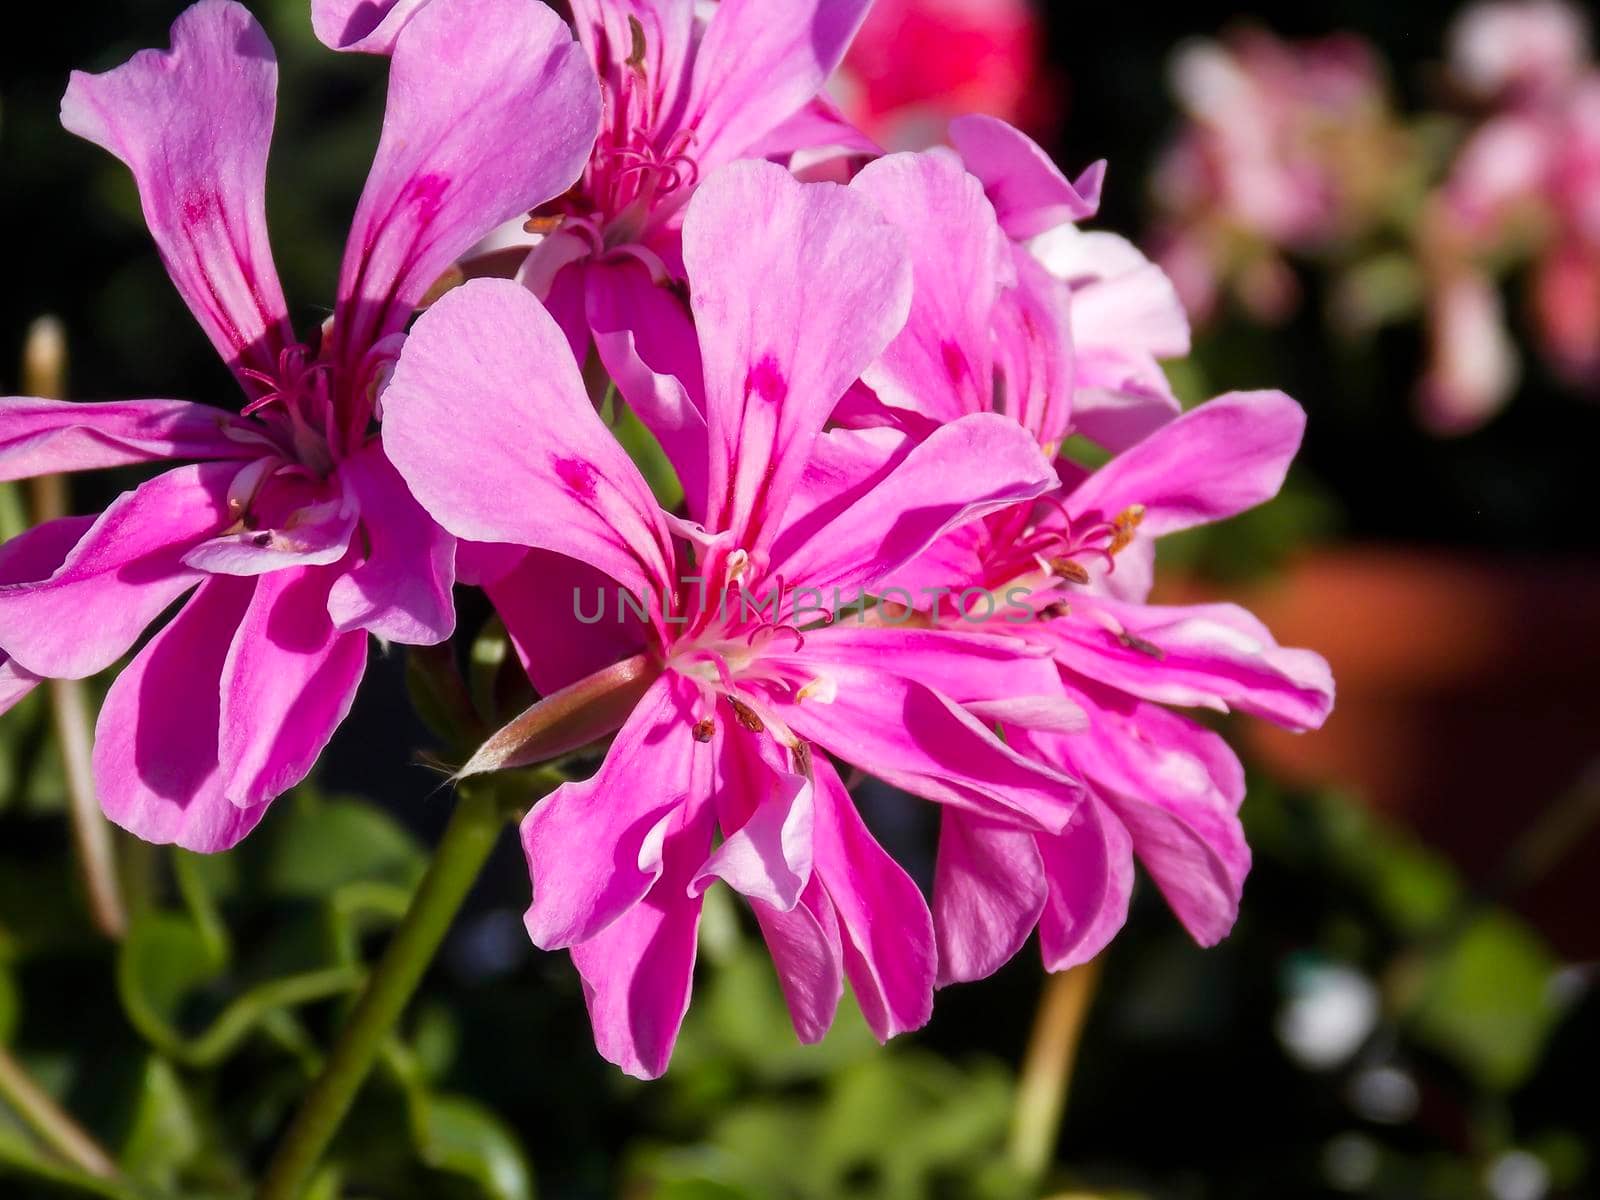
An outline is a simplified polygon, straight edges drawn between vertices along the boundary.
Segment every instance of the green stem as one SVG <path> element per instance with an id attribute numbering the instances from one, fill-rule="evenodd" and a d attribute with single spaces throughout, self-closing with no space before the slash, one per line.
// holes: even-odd
<path id="1" fill-rule="evenodd" d="M 0 1046 L 0 1096 L 42 1143 L 67 1163 L 88 1175 L 112 1181 L 118 1177 L 117 1168 L 107 1152 L 32 1079 L 6 1049 Z"/>
<path id="2" fill-rule="evenodd" d="M 1047 1172 L 1058 1138 L 1067 1095 L 1084 1026 L 1098 983 L 1102 960 L 1096 958 L 1047 978 L 1018 1084 L 1010 1143 L 1011 1162 L 1026 1179 L 1037 1182 Z"/>
<path id="3" fill-rule="evenodd" d="M 404 1011 L 495 844 L 506 820 L 492 787 L 465 789 L 429 868 L 405 916 L 335 1044 L 323 1070 L 279 1146 L 258 1195 L 258 1200 L 299 1200 L 389 1036 Z"/>

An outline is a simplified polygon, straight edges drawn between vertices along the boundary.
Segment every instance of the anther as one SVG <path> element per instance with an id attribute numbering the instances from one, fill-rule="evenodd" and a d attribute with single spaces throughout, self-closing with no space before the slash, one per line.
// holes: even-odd
<path id="1" fill-rule="evenodd" d="M 697 722 L 693 727 L 692 731 L 695 741 L 699 743 L 710 743 L 715 733 L 715 721 L 711 718 L 706 718 Z"/>
<path id="2" fill-rule="evenodd" d="M 1071 559 L 1063 558 L 1051 558 L 1049 562 L 1053 574 L 1069 582 L 1081 585 L 1086 585 L 1090 583 L 1091 577 L 1087 569 L 1081 564 Z"/>
<path id="3" fill-rule="evenodd" d="M 1112 522 L 1113 530 L 1112 540 L 1108 547 L 1108 553 L 1114 556 L 1129 545 L 1133 539 L 1135 531 L 1141 523 L 1146 511 L 1142 504 L 1134 504 L 1122 511 Z"/>
<path id="4" fill-rule="evenodd" d="M 1166 654 L 1162 648 L 1147 640 L 1124 630 L 1116 635 L 1119 642 L 1125 647 L 1157 660 L 1164 660 Z"/>
<path id="5" fill-rule="evenodd" d="M 741 701 L 730 696 L 727 700 L 741 726 L 752 732 L 759 733 L 765 731 L 765 726 L 760 717 L 749 707 Z"/>

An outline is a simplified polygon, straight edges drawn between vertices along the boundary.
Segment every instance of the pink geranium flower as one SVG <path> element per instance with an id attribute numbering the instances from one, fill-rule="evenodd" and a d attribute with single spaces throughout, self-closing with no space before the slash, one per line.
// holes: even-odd
<path id="1" fill-rule="evenodd" d="M 834 88 L 848 117 L 870 136 L 891 150 L 921 149 L 944 140 L 947 123 L 961 114 L 979 112 L 1015 123 L 1029 123 L 1048 114 L 1055 97 L 1042 77 L 1043 31 L 1033 0 L 877 0 L 851 47 Z"/>
<path id="2" fill-rule="evenodd" d="M 1475 4 L 1451 30 L 1452 71 L 1465 87 L 1494 107 L 1461 148 L 1435 202 L 1427 211 L 1429 244 L 1443 264 L 1434 271 L 1431 364 L 1421 395 L 1424 418 L 1441 431 L 1457 432 L 1477 427 L 1503 405 L 1517 380 L 1516 360 L 1494 285 L 1477 262 L 1497 247 L 1513 246 L 1533 258 L 1532 313 L 1547 359 L 1569 382 L 1592 389 L 1600 384 L 1600 70 L 1593 62 L 1585 18 L 1565 4 L 1531 1 Z"/>
<path id="3" fill-rule="evenodd" d="M 230 847 L 254 827 L 273 798 L 305 776 L 349 708 L 365 666 L 368 635 L 407 643 L 437 643 L 453 631 L 454 542 L 413 501 L 375 434 L 379 390 L 416 304 L 446 267 L 489 228 L 570 184 L 587 156 L 599 113 L 594 80 L 565 27 L 542 7 L 515 0 L 444 0 L 410 23 L 396 43 L 383 136 L 349 236 L 334 316 L 318 338 L 303 342 L 292 330 L 267 239 L 264 185 L 278 74 L 271 45 L 249 12 L 229 0 L 200 0 L 174 23 L 170 52 L 146 51 L 104 75 L 75 74 L 61 107 L 65 127 L 117 154 L 133 171 L 148 224 L 176 287 L 246 392 L 242 415 L 170 399 L 83 405 L 25 398 L 1 399 L 0 479 L 131 463 L 190 459 L 120 497 L 98 518 L 70 518 L 37 528 L 0 548 L 0 671 L 10 678 L 86 676 L 114 664 L 175 599 L 194 594 L 116 679 L 99 718 L 93 764 L 109 817 L 145 839 L 207 851 Z"/>
<path id="4" fill-rule="evenodd" d="M 1134 438 L 1125 422 L 1102 425 L 1119 454 L 1093 474 L 1060 458 L 1058 488 L 952 532 L 904 570 L 930 619 L 947 628 L 970 629 L 974 620 L 1051 657 L 1057 668 L 1058 697 L 1083 714 L 1086 726 L 1071 732 L 1040 726 L 1042 708 L 999 714 L 1008 742 L 1085 783 L 1090 795 L 1063 832 L 1029 830 L 989 814 L 944 810 L 934 901 L 942 981 L 974 979 L 994 971 L 1038 926 L 1047 967 L 1057 970 L 1097 954 L 1125 920 L 1135 855 L 1146 864 L 1177 914 L 1199 941 L 1213 943 L 1232 926 L 1249 857 L 1237 817 L 1243 774 L 1221 738 L 1164 708 L 1164 704 L 1250 712 L 1298 729 L 1319 725 L 1331 705 L 1332 685 L 1325 662 L 1310 652 L 1279 648 L 1256 619 L 1232 605 L 1169 607 L 1147 605 L 1155 537 L 1240 512 L 1275 495 L 1299 442 L 1304 419 L 1298 406 L 1277 392 L 1228 395 Z M 1008 307 L 1004 231 L 977 180 L 946 154 L 886 158 L 863 171 L 853 186 L 874 198 L 887 219 L 908 231 L 917 289 L 906 328 L 863 377 L 881 402 L 940 425 L 962 414 L 992 410 L 1007 413 L 1053 454 L 1078 425 L 1072 411 L 1070 329 L 1056 325 L 1053 372 L 1038 373 Z M 995 612 L 995 595 L 1026 605 L 1033 621 Z"/>
<path id="5" fill-rule="evenodd" d="M 836 401 L 901 328 L 911 288 L 902 239 L 858 192 L 831 184 L 803 184 L 771 163 L 727 166 L 699 189 L 684 222 L 684 255 L 704 367 L 682 409 L 695 434 L 681 439 L 692 520 L 669 518 L 595 412 L 561 333 L 525 290 L 501 281 L 469 282 L 419 319 L 386 395 L 388 447 L 422 504 L 459 538 L 533 549 L 490 586 L 502 613 L 535 662 L 547 645 L 559 663 L 575 659 L 549 620 L 573 605 L 574 559 L 647 598 L 644 620 L 595 627 L 585 652 L 601 667 L 626 653 L 643 695 L 609 727 L 622 726 L 595 777 L 565 786 L 533 810 L 522 828 L 535 891 L 527 929 L 542 948 L 568 947 L 583 978 L 600 1051 L 632 1074 L 654 1076 L 664 1070 L 688 1001 L 702 891 L 719 878 L 749 899 L 776 961 L 799 1036 L 811 1042 L 828 1029 L 846 977 L 880 1038 L 926 1021 L 935 973 L 932 926 L 919 890 L 868 834 L 825 750 L 912 792 L 984 819 L 1058 831 L 1071 816 L 1075 784 L 1023 760 L 973 715 L 997 699 L 1058 710 L 1049 662 L 1005 639 L 824 619 L 834 594 L 874 593 L 902 564 L 953 527 L 1037 495 L 1055 482 L 1031 438 L 1012 422 L 984 412 L 952 423 L 863 476 L 855 472 L 863 435 L 822 432 Z M 471 424 L 475 437 L 442 439 L 437 429 Z"/>
<path id="6" fill-rule="evenodd" d="M 571 6 L 576 33 L 601 83 L 604 110 L 599 139 L 576 187 L 486 242 L 468 273 L 513 274 L 544 302 L 568 336 L 580 363 L 594 345 L 612 375 L 649 366 L 669 372 L 675 364 L 668 346 L 694 341 L 680 293 L 683 275 L 679 240 L 684 211 L 700 180 L 721 165 L 744 158 L 791 160 L 804 151 L 873 152 L 873 144 L 844 120 L 821 94 L 866 14 L 872 0 L 723 0 L 708 8 L 687 0 L 574 0 Z M 429 0 L 314 0 L 314 21 L 325 42 L 338 48 L 385 52 L 400 29 Z"/>

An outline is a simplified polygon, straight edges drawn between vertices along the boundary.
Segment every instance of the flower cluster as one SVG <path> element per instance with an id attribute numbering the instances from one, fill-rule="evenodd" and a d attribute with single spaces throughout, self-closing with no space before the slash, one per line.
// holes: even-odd
<path id="1" fill-rule="evenodd" d="M 1529 308 L 1541 351 L 1556 376 L 1591 393 L 1600 385 L 1600 83 L 1585 18 L 1563 0 L 1485 0 L 1464 10 L 1446 36 L 1449 109 L 1402 114 L 1395 108 L 1376 49 L 1350 34 L 1291 44 L 1255 29 L 1220 42 L 1194 42 L 1174 56 L 1172 81 L 1188 120 L 1152 180 L 1159 209 L 1158 255 L 1197 321 L 1212 318 L 1227 293 L 1255 320 L 1277 324 L 1298 308 L 1302 290 L 1290 260 L 1308 261 L 1334 272 L 1330 312 L 1343 332 L 1362 333 L 1399 318 L 1423 318 L 1426 362 L 1416 393 L 1420 420 L 1435 433 L 1468 433 L 1500 411 L 1519 381 L 1520 366 L 1498 280 L 1525 266 L 1531 278 Z"/>
<path id="2" fill-rule="evenodd" d="M 180 597 L 185 602 L 120 671 L 100 715 L 93 763 L 106 814 L 141 838 L 211 852 L 234 846 L 309 769 L 351 707 L 370 640 L 428 645 L 452 636 L 456 583 L 485 589 L 541 700 L 477 752 L 466 773 L 606 747 L 596 769 L 531 808 L 521 829 L 534 891 L 526 927 L 539 947 L 568 949 L 583 980 L 600 1052 L 634 1075 L 663 1072 L 689 1001 L 703 893 L 719 882 L 743 896 L 768 943 L 800 1038 L 822 1037 L 848 984 L 880 1038 L 924 1024 L 936 986 L 992 973 L 1036 930 L 1053 970 L 1096 955 L 1124 922 L 1137 858 L 1198 942 L 1216 942 L 1235 920 L 1249 857 L 1238 819 L 1243 772 L 1219 735 L 1172 709 L 1244 710 L 1298 730 L 1318 726 L 1333 700 L 1327 666 L 1312 652 L 1283 648 L 1241 608 L 1149 604 L 1155 539 L 1273 497 L 1301 440 L 1302 412 L 1278 392 L 1230 394 L 1183 413 L 1159 363 L 1187 352 L 1188 326 L 1168 276 L 1120 237 L 1079 227 L 1098 207 L 1100 165 L 1070 181 L 1028 137 L 988 116 L 954 120 L 948 148 L 881 156 L 822 96 L 868 10 L 867 0 L 573 0 L 574 30 L 535 0 L 314 0 L 314 28 L 331 47 L 389 55 L 389 104 L 373 170 L 354 217 L 332 317 L 304 337 L 291 328 L 268 248 L 263 186 L 277 80 L 271 45 L 235 0 L 201 0 L 174 24 L 171 48 L 70 83 L 62 120 L 127 163 L 173 283 L 240 382 L 237 406 L 0 399 L 0 479 L 155 461 L 165 468 L 97 516 L 48 522 L 0 549 L 0 704 L 46 677 L 81 677 L 112 667 Z M 931 900 L 877 842 L 854 805 L 850 781 L 867 774 L 940 807 L 942 827 Z M 602 373 L 667 455 L 685 499 L 665 510 L 594 402 Z M 596 622 L 574 600 L 609 585 L 635 602 Z M 849 621 L 810 598 L 857 596 Z M 1097 469 L 1066 452 L 1093 443 Z"/>

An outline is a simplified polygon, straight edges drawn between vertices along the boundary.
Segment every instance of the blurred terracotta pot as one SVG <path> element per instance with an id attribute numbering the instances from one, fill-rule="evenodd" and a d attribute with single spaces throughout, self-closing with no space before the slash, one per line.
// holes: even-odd
<path id="1" fill-rule="evenodd" d="M 1600 561 L 1502 557 L 1435 550 L 1354 547 L 1313 554 L 1255 589 L 1226 589 L 1264 619 L 1283 643 L 1314 648 L 1331 660 L 1339 701 L 1323 731 L 1295 736 L 1260 722 L 1242 722 L 1242 735 L 1255 756 L 1289 783 L 1346 786 L 1451 856 L 1479 885 L 1512 887 L 1512 903 L 1532 915 L 1562 951 L 1576 958 L 1600 957 L 1596 875 L 1600 870 L 1600 821 L 1583 819 L 1600 813 Z M 1213 599 L 1220 589 L 1192 580 L 1174 580 L 1163 587 L 1163 600 Z"/>

